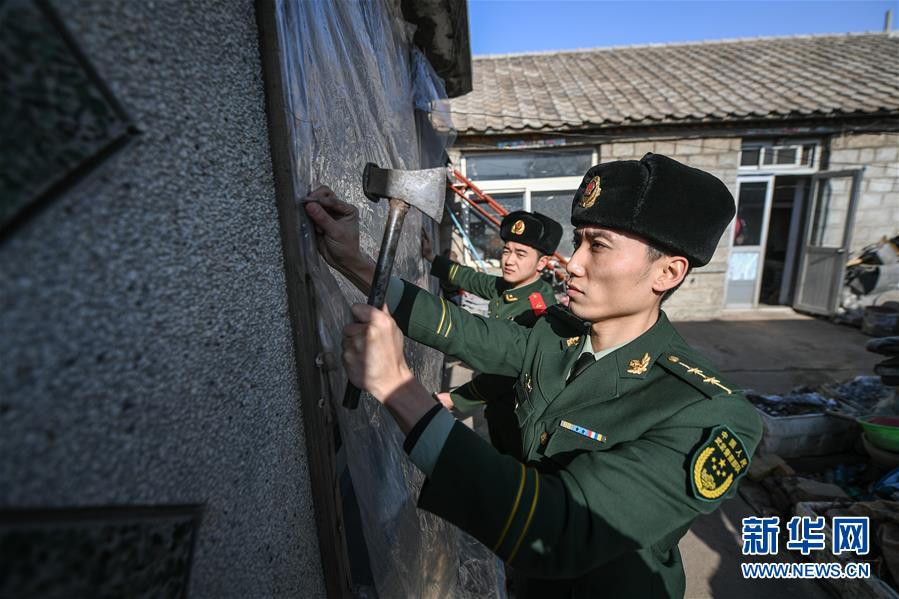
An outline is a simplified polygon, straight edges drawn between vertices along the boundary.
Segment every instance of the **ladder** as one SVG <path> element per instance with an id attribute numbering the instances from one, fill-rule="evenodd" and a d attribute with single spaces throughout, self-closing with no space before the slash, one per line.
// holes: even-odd
<path id="1" fill-rule="evenodd" d="M 495 201 L 490 195 L 484 192 L 457 170 L 453 168 L 452 173 L 455 180 L 451 185 L 452 191 L 472 208 L 481 215 L 490 226 L 499 232 L 501 220 L 509 213 L 504 206 Z M 561 266 L 567 265 L 567 261 L 560 253 L 556 252 L 552 255 Z"/>

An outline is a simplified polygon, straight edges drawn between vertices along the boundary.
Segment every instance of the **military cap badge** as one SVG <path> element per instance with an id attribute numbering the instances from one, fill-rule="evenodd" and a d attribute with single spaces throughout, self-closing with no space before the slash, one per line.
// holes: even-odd
<path id="1" fill-rule="evenodd" d="M 600 184 L 601 184 L 601 180 L 599 176 L 594 176 L 588 184 L 581 199 L 580 204 L 581 208 L 591 208 L 602 191 Z"/>
<path id="2" fill-rule="evenodd" d="M 691 465 L 691 479 L 693 491 L 697 499 L 708 501 L 714 501 L 720 498 L 732 487 L 734 483 L 748 471 L 749 458 L 740 439 L 726 426 L 719 426 L 713 430 L 708 439 L 695 451 Z"/>
<path id="3" fill-rule="evenodd" d="M 525 223 L 519 219 L 512 225 L 511 232 L 516 235 L 520 235 L 524 233 L 525 229 Z"/>

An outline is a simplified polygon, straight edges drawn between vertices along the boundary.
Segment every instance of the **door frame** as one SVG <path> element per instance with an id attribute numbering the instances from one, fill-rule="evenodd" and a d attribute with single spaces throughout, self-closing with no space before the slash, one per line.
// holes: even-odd
<path id="1" fill-rule="evenodd" d="M 843 285 L 847 258 L 851 241 L 851 237 L 862 179 L 865 167 L 855 169 L 843 169 L 836 171 L 821 171 L 812 175 L 810 183 L 810 191 L 805 229 L 802 240 L 799 267 L 793 302 L 793 309 L 816 314 L 832 315 L 836 312 L 840 298 L 840 289 Z M 843 256 L 843 261 L 839 275 L 835 277 L 830 289 L 831 299 L 828 306 L 823 310 L 815 306 L 804 304 L 800 301 L 807 271 L 806 259 L 810 245 L 810 237 L 814 223 L 818 202 L 819 186 L 822 181 L 843 177 L 852 177 L 846 219 L 843 231 L 842 246 L 836 249 L 836 253 Z"/>
<path id="2" fill-rule="evenodd" d="M 748 304 L 741 303 L 735 304 L 728 303 L 728 290 L 730 279 L 726 278 L 725 293 L 725 309 L 736 309 L 757 308 L 763 270 L 769 226 L 770 213 L 773 200 L 773 194 L 775 178 L 775 174 L 761 175 L 739 175 L 737 179 L 736 208 L 735 219 L 739 212 L 740 192 L 744 183 L 750 183 L 763 182 L 767 183 L 766 191 L 759 242 L 759 246 L 736 246 L 733 234 L 731 234 L 731 256 L 735 253 L 747 253 L 753 251 L 746 248 L 758 248 L 758 265 L 753 290 L 752 301 Z M 730 265 L 730 255 L 728 261 L 728 274 Z"/>
<path id="3" fill-rule="evenodd" d="M 803 235 L 807 213 L 808 202 L 807 198 L 812 184 L 811 175 L 797 175 L 790 223 L 788 235 L 788 246 L 785 258 L 784 272 L 781 287 L 778 298 L 779 305 L 786 306 L 792 306 L 797 283 L 803 242 Z"/>

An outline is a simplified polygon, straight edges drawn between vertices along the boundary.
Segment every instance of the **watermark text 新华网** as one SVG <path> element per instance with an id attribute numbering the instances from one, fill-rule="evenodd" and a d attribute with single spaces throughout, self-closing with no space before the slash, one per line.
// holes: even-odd
<path id="1" fill-rule="evenodd" d="M 832 517 L 832 536 L 829 545 L 825 534 L 826 522 L 824 517 L 794 516 L 787 524 L 788 539 L 785 545 L 786 549 L 808 556 L 815 552 L 825 552 L 829 550 L 832 555 L 851 554 L 862 556 L 869 554 L 869 517 Z M 778 562 L 774 563 L 741 563 L 743 578 L 870 578 L 870 564 L 864 562 L 856 563 L 809 563 Z M 747 517 L 742 520 L 742 554 L 750 556 L 777 555 L 779 547 L 780 517 Z"/>

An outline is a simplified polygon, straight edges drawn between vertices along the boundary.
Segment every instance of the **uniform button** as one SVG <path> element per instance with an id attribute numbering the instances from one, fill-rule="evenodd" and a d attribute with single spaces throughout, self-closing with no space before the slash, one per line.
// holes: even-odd
<path id="1" fill-rule="evenodd" d="M 549 438 L 549 434 L 547 432 L 543 432 L 540 437 L 540 444 L 545 446 Z"/>

